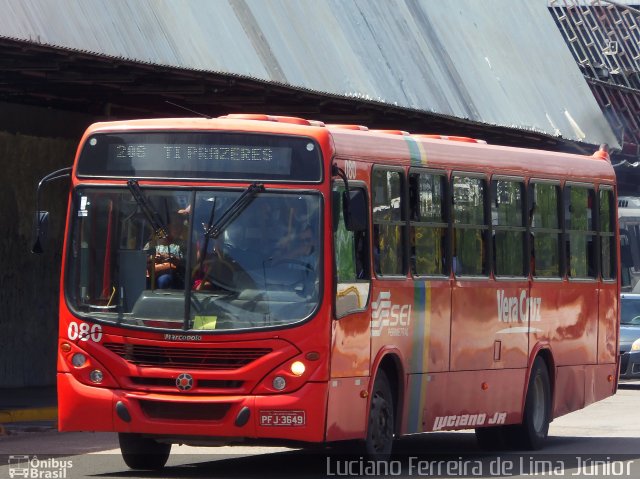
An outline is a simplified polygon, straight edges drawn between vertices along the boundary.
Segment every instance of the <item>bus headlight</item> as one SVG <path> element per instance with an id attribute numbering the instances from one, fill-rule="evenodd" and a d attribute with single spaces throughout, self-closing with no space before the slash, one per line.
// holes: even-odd
<path id="1" fill-rule="evenodd" d="M 633 342 L 631 347 L 631 351 L 640 351 L 640 338 L 638 339 L 637 339 Z"/>
<path id="2" fill-rule="evenodd" d="M 286 380 L 281 376 L 276 376 L 273 380 L 272 384 L 275 390 L 282 391 L 286 386 Z"/>
<path id="3" fill-rule="evenodd" d="M 80 353 L 74 353 L 71 360 L 73 366 L 78 368 L 83 366 L 86 362 L 86 357 L 84 354 Z"/>
<path id="4" fill-rule="evenodd" d="M 102 371 L 95 369 L 90 372 L 89 376 L 90 380 L 94 383 L 100 383 L 102 382 L 104 377 Z"/>

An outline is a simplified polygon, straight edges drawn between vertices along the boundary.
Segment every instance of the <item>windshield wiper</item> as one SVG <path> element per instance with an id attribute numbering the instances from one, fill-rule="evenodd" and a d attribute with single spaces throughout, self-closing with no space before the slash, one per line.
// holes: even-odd
<path id="1" fill-rule="evenodd" d="M 207 236 L 216 239 L 226 228 L 232 222 L 240 215 L 253 200 L 258 193 L 264 191 L 265 189 L 263 184 L 253 183 L 233 202 L 216 222 L 214 225 L 208 227 L 204 234 Z"/>
<path id="2" fill-rule="evenodd" d="M 137 180 L 131 179 L 127 181 L 127 185 L 133 197 L 142 210 L 154 231 L 154 235 L 158 238 L 164 239 L 168 237 L 168 229 L 166 225 L 162 220 L 159 214 L 142 192 Z"/>

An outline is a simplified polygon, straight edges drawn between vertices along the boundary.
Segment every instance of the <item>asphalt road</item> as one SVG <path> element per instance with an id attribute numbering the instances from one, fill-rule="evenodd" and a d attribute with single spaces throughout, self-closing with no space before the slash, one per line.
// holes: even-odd
<path id="1" fill-rule="evenodd" d="M 640 478 L 640 382 L 623 384 L 615 396 L 555 420 L 551 425 L 549 441 L 545 450 L 533 453 L 513 451 L 487 454 L 477 448 L 473 431 L 423 434 L 398 441 L 392 460 L 387 463 L 369 463 L 356 456 L 342 456 L 339 450 L 311 454 L 287 448 L 246 447 L 241 446 L 205 448 L 174 445 L 167 466 L 159 473 L 130 471 L 121 459 L 115 433 L 58 433 L 53 431 L 21 434 L 0 438 L 0 479 L 25 473 L 26 477 L 53 478 L 135 478 L 139 477 L 162 478 L 277 478 L 381 477 L 499 477 L 572 476 L 578 478 L 614 476 Z"/>

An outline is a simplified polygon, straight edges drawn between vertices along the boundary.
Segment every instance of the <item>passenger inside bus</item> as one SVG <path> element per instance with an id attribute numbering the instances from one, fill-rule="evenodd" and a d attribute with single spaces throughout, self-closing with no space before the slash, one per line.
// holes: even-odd
<path id="1" fill-rule="evenodd" d="M 153 260 L 150 266 L 150 278 L 155 287 L 162 289 L 179 289 L 184 287 L 184 265 L 185 243 L 183 237 L 184 224 L 180 218 L 174 218 L 167 229 L 169 229 L 167 237 L 154 239 L 145 246 L 145 249 L 153 251 Z"/>

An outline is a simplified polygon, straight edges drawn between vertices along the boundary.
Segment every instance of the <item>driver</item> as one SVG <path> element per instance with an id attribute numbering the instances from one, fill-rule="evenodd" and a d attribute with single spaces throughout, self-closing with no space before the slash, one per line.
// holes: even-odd
<path id="1" fill-rule="evenodd" d="M 274 255 L 274 260 L 295 260 L 311 264 L 315 248 L 314 245 L 314 234 L 313 229 L 309 224 L 305 224 L 298 230 L 280 240 L 275 254 Z"/>

